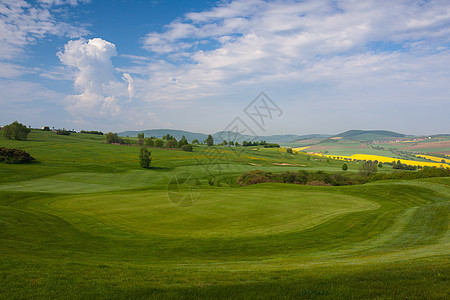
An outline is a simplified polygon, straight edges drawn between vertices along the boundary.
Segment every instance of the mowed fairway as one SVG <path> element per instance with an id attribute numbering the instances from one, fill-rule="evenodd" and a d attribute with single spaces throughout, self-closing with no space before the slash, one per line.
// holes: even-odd
<path id="1" fill-rule="evenodd" d="M 237 188 L 225 190 L 215 189 L 204 191 L 196 204 L 187 208 L 176 208 L 167 198 L 167 193 L 158 191 L 75 197 L 53 201 L 50 208 L 58 208 L 62 214 L 66 213 L 86 216 L 90 218 L 77 223 L 77 227 L 84 228 L 89 219 L 94 219 L 105 226 L 131 233 L 149 236 L 182 237 L 202 238 L 207 237 L 224 237 L 228 238 L 264 236 L 274 233 L 294 232 L 314 226 L 334 217 L 356 211 L 372 210 L 380 207 L 375 203 L 358 197 L 322 192 L 302 191 L 282 186 L 271 186 L 254 188 Z M 179 193 L 189 193 L 189 190 L 180 190 Z M 265 197 L 261 200 L 261 193 L 266 193 Z"/>
<path id="2" fill-rule="evenodd" d="M 206 147 L 195 148 L 193 153 L 159 149 L 153 151 L 153 170 L 138 169 L 137 156 L 139 148 L 103 144 L 101 138 L 79 135 L 72 137 L 46 137 L 34 132 L 37 141 L 18 142 L 42 162 L 29 165 L 1 165 L 0 204 L 0 297 L 7 299 L 30 298 L 44 299 L 53 298 L 217 298 L 374 299 L 448 299 L 450 242 L 449 225 L 450 178 L 436 178 L 407 181 L 387 181 L 344 187 L 267 184 L 240 187 L 233 183 L 242 171 L 260 168 L 277 172 L 282 170 L 319 169 L 339 170 L 341 163 L 306 160 L 302 155 L 290 156 L 271 149 L 255 151 L 245 149 L 239 156 L 228 154 L 227 168 L 217 170 L 207 156 Z M 184 185 L 174 190 L 170 180 L 181 173 L 194 175 L 197 180 L 194 186 Z M 220 184 L 209 185 L 204 166 L 220 180 Z M 65 154 L 45 152 L 46 139 L 56 148 L 65 150 Z M 298 164 L 306 167 L 273 165 L 272 162 Z M 193 200 L 175 206 L 173 199 Z M 83 157 L 82 149 L 91 149 L 88 156 Z M 1 140 L 2 144 L 15 145 L 14 141 Z M 76 162 L 63 156 L 77 155 Z M 248 165 L 256 160 L 262 167 Z M 71 140 L 71 149 L 64 147 Z"/>

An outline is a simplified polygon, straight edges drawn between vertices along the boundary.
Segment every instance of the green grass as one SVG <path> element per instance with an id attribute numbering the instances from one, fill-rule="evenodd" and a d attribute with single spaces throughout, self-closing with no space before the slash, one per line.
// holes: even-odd
<path id="1" fill-rule="evenodd" d="M 409 181 L 384 181 L 346 187 L 321 187 L 279 184 L 263 184 L 244 187 L 237 187 L 234 180 L 244 171 L 259 169 L 276 172 L 298 169 L 340 171 L 343 162 L 307 159 L 305 154 L 290 155 L 279 149 L 241 149 L 239 156 L 226 147 L 214 147 L 214 153 L 221 156 L 220 160 L 212 160 L 209 147 L 199 146 L 191 153 L 173 150 L 153 149 L 152 170 L 138 168 L 138 147 L 106 145 L 100 136 L 81 134 L 58 136 L 52 133 L 32 131 L 29 141 L 13 141 L 0 138 L 0 145 L 24 149 L 37 158 L 38 162 L 26 165 L 0 165 L 0 299 L 24 299 L 72 298 L 79 299 L 102 298 L 112 299 L 135 298 L 216 298 L 371 299 L 444 299 L 449 297 L 449 263 L 450 247 L 449 222 L 450 178 L 437 178 Z M 176 189 L 167 183 L 180 173 L 196 177 L 196 184 Z M 196 202 L 189 206 L 176 206 L 168 198 L 190 196 L 194 191 Z M 358 164 L 349 162 L 350 172 L 357 170 Z M 207 182 L 212 176 L 217 181 L 212 187 Z M 285 166 L 274 165 L 273 162 L 293 164 Z"/>

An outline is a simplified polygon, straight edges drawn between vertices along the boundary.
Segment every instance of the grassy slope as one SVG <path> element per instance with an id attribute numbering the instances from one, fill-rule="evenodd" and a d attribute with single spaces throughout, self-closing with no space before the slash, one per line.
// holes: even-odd
<path id="1" fill-rule="evenodd" d="M 193 153 L 154 149 L 153 170 L 138 170 L 137 165 L 138 147 L 104 145 L 100 137 L 87 135 L 56 136 L 49 133 L 33 132 L 29 141 L 21 142 L 0 139 L 0 145 L 26 149 L 41 162 L 29 165 L 0 165 L 0 298 L 45 298 L 56 297 L 75 298 L 206 297 L 346 298 L 448 298 L 450 239 L 448 228 L 450 182 L 448 178 L 437 178 L 418 181 L 389 181 L 349 187 L 320 187 L 268 184 L 240 188 L 232 184 L 238 174 L 249 169 L 281 170 L 318 169 L 339 170 L 341 163 L 307 159 L 302 155 L 289 155 L 276 149 L 253 150 L 248 148 L 238 155 L 223 148 L 213 150 L 229 159 L 219 170 L 204 148 L 197 148 Z M 167 199 L 167 182 L 181 171 L 199 178 L 201 193 L 196 204 L 189 207 L 176 207 Z M 220 187 L 210 187 L 206 182 L 211 175 L 219 179 Z M 293 163 L 298 166 L 275 166 L 273 162 Z M 190 191 L 181 189 L 175 193 L 183 195 Z M 350 163 L 350 169 L 357 170 L 357 164 Z"/>

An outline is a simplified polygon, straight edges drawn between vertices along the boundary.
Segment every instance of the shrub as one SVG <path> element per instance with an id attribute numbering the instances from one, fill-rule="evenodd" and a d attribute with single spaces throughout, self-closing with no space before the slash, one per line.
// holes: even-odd
<path id="1" fill-rule="evenodd" d="M 70 132 L 66 130 L 64 130 L 58 129 L 56 133 L 58 135 L 70 135 Z"/>
<path id="2" fill-rule="evenodd" d="M 183 151 L 192 152 L 193 150 L 193 146 L 190 144 L 185 144 L 187 145 L 182 145 L 181 148 Z"/>
<path id="3" fill-rule="evenodd" d="M 377 164 L 374 162 L 370 161 L 366 161 L 360 166 L 359 170 L 359 174 L 364 177 L 369 177 L 373 174 L 377 172 Z"/>
<path id="4" fill-rule="evenodd" d="M 293 154 L 293 152 L 292 148 L 287 148 L 286 151 L 288 154 Z"/>
<path id="5" fill-rule="evenodd" d="M 395 179 L 398 180 L 408 180 L 424 178 L 441 177 L 450 177 L 450 169 L 435 168 L 429 167 L 425 167 L 417 172 L 411 171 L 396 171 L 392 173 L 384 174 L 375 174 L 370 177 L 370 181 Z"/>
<path id="6" fill-rule="evenodd" d="M 18 149 L 14 149 L 2 147 L 0 149 L 0 161 L 2 162 L 14 164 L 17 163 L 28 163 L 33 161 L 34 159 L 30 154 L 23 150 Z"/>
<path id="7" fill-rule="evenodd" d="M 288 171 L 280 173 L 273 173 L 260 170 L 252 170 L 254 171 L 245 172 L 238 178 L 237 183 L 242 186 L 260 183 L 272 182 L 281 183 L 287 183 L 315 185 L 320 185 L 324 186 L 331 185 L 337 186 L 355 184 L 356 180 L 346 176 L 340 173 L 330 174 L 323 171 L 309 172 L 305 170 L 301 170 L 297 172 Z"/>
<path id="8" fill-rule="evenodd" d="M 89 131 L 81 130 L 81 133 L 89 134 L 102 135 L 103 135 L 103 132 L 99 131 L 93 131 L 95 130 Z"/>
<path id="9" fill-rule="evenodd" d="M 261 177 L 265 177 L 268 179 L 272 179 L 272 174 L 273 173 L 260 170 L 254 170 L 246 172 L 242 174 L 241 174 L 237 180 L 237 183 L 242 186 L 244 186 L 250 184 L 252 184 L 248 181 L 253 182 L 252 178 Z M 258 180 L 261 181 L 261 179 Z"/>
<path id="10" fill-rule="evenodd" d="M 263 176 L 257 176 L 249 178 L 246 184 L 247 185 L 257 184 L 262 183 L 264 183 L 275 182 L 270 179 L 270 178 Z"/>
<path id="11" fill-rule="evenodd" d="M 331 186 L 331 184 L 329 184 L 319 181 L 311 181 L 307 183 L 307 185 L 316 186 Z"/>
<path id="12" fill-rule="evenodd" d="M 140 162 L 140 166 L 143 168 L 150 168 L 151 160 L 152 160 L 151 155 L 151 153 L 147 148 L 143 147 L 140 150 L 140 156 L 139 154 Z"/>
<path id="13" fill-rule="evenodd" d="M 348 170 L 348 165 L 344 163 L 342 166 L 342 170 L 344 171 Z"/>
<path id="14" fill-rule="evenodd" d="M 296 179 L 297 173 L 295 172 L 285 171 L 287 172 L 283 172 L 280 174 L 281 180 L 284 183 L 294 183 Z"/>

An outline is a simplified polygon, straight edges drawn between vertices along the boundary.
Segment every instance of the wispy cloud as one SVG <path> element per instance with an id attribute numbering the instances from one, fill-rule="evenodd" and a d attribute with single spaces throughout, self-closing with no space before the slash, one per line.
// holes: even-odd
<path id="1" fill-rule="evenodd" d="M 74 38 L 82 36 L 88 33 L 86 29 L 69 24 L 60 20 L 55 16 L 58 12 L 61 6 L 66 4 L 75 5 L 82 1 L 65 1 L 59 0 L 49 1 L 40 1 L 31 3 L 21 0 L 2 0 L 0 3 L 0 61 L 7 61 L 11 64 L 19 65 L 19 63 L 26 54 L 25 50 L 28 45 L 36 43 L 36 41 L 47 36 L 66 36 Z M 5 77 L 15 77 L 22 68 L 16 66 L 15 68 L 9 68 L 10 72 L 2 71 L 0 76 Z"/>
<path id="2" fill-rule="evenodd" d="M 186 14 L 184 18 L 170 23 L 163 32 L 151 32 L 144 39 L 144 48 L 160 57 L 135 71 L 140 72 L 143 77 L 147 76 L 149 80 L 140 84 L 140 88 L 147 87 L 150 91 L 148 100 L 173 101 L 225 93 L 233 86 L 272 83 L 294 84 L 299 81 L 306 82 L 325 80 L 335 77 L 355 78 L 385 76 L 399 82 L 408 83 L 412 79 L 430 81 L 435 76 L 449 76 L 445 69 L 449 65 L 441 59 L 447 56 L 450 40 L 450 3 L 446 1 L 358 1 L 353 0 L 331 1 L 320 0 L 310 1 L 286 1 L 239 0 L 230 2 L 222 2 L 210 10 Z M 428 63 L 435 59 L 443 62 L 444 66 L 436 66 L 442 73 L 433 74 Z M 416 76 L 422 72 L 433 77 Z M 365 84 L 378 84 L 380 79 Z M 411 73 L 411 65 L 415 68 L 415 73 Z"/>

